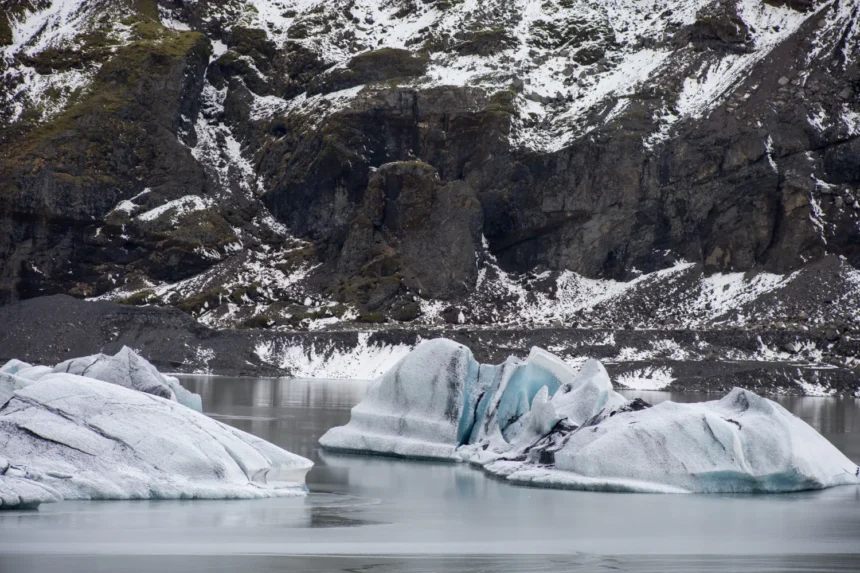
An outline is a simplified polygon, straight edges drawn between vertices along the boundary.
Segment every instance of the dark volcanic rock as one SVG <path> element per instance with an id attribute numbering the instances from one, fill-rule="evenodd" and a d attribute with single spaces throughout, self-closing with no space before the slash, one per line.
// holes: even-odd
<path id="1" fill-rule="evenodd" d="M 473 289 L 477 276 L 477 252 L 481 246 L 482 215 L 479 202 L 466 182 L 458 181 L 443 184 L 432 166 L 417 161 L 385 164 L 373 172 L 357 215 L 350 225 L 339 259 L 339 271 L 346 276 L 362 279 L 377 278 L 383 281 L 388 278 L 402 282 L 405 288 L 424 296 L 442 299 L 464 296 Z"/>
<path id="2" fill-rule="evenodd" d="M 511 324 L 522 304 L 565 307 L 542 323 L 652 326 L 731 318 L 751 328 L 824 331 L 835 323 L 842 339 L 851 336 L 853 294 L 838 295 L 860 264 L 860 67 L 857 62 L 857 0 L 829 3 L 801 0 L 668 2 L 640 6 L 546 0 L 524 11 L 523 4 L 490 0 L 468 14 L 448 3 L 396 2 L 396 11 L 371 13 L 353 3 L 263 9 L 247 2 L 144 0 L 132 3 L 83 3 L 75 14 L 55 14 L 43 3 L 6 2 L 0 30 L 0 89 L 0 302 L 57 292 L 173 306 L 219 326 L 298 328 L 337 321 Z M 711 273 L 744 272 L 746 288 L 765 272 L 785 274 L 799 270 L 805 279 L 778 292 L 780 297 L 745 290 L 735 307 L 710 316 L 679 291 L 701 292 Z M 589 295 L 560 288 L 573 275 L 626 281 L 675 266 L 681 260 L 696 269 L 662 282 L 628 285 L 627 305 L 576 302 Z M 16 29 L 27 11 L 45 25 Z M 33 35 L 25 45 L 10 44 L 13 30 Z M 490 293 L 481 307 L 472 303 L 480 287 Z M 669 299 L 690 302 L 687 307 L 669 310 Z M 811 318 L 809 326 L 793 319 L 801 311 Z"/>
<path id="3" fill-rule="evenodd" d="M 427 59 L 408 50 L 389 48 L 383 48 L 356 56 L 349 61 L 344 69 L 337 69 L 318 76 L 309 83 L 308 90 L 309 95 L 329 93 L 373 82 L 383 82 L 389 80 L 419 76 L 423 74 L 427 66 Z"/>
<path id="4" fill-rule="evenodd" d="M 764 3 L 776 6 L 785 6 L 800 11 L 807 11 L 813 8 L 816 4 L 816 0 L 763 0 Z"/>
<path id="5" fill-rule="evenodd" d="M 714 6 L 707 6 L 698 13 L 694 23 L 675 35 L 673 41 L 680 45 L 690 42 L 699 49 L 712 49 L 744 52 L 749 48 L 748 43 L 751 39 L 747 25 L 737 13 L 737 6 L 732 3 L 720 3 Z"/>
<path id="6" fill-rule="evenodd" d="M 736 385 L 766 394 L 804 394 L 802 383 L 838 394 L 852 395 L 859 389 L 857 371 L 832 363 L 825 368 L 792 355 L 791 361 L 753 359 L 763 347 L 777 348 L 788 339 L 786 333 L 726 331 L 599 331 L 576 329 L 493 330 L 489 329 L 464 329 L 442 330 L 389 328 L 368 332 L 348 331 L 330 332 L 214 331 L 202 326 L 180 311 L 155 307 L 133 307 L 106 302 L 86 302 L 62 295 L 42 297 L 0 307 L 0 320 L 6 327 L 0 331 L 0 361 L 16 358 L 35 363 L 53 365 L 69 358 L 101 352 L 113 353 L 128 345 L 165 372 L 208 372 L 227 375 L 275 376 L 295 374 L 289 362 L 282 362 L 281 353 L 336 360 L 344 356 L 359 356 L 374 348 L 381 351 L 402 345 L 412 347 L 422 340 L 445 336 L 470 347 L 480 363 L 500 363 L 511 355 L 525 356 L 531 346 L 547 347 L 562 356 L 588 356 L 603 359 L 614 382 L 623 387 L 628 376 L 641 377 L 643 372 L 665 371 L 672 376 L 672 391 L 727 392 Z M 803 336 L 793 335 L 791 339 L 808 347 L 827 348 L 826 341 L 814 334 Z M 859 340 L 844 340 L 830 352 L 834 355 L 859 353 Z M 622 348 L 650 354 L 650 359 L 616 360 Z M 689 355 L 683 361 L 660 352 L 661 343 Z M 699 350 L 703 347 L 710 349 L 707 355 Z"/>
<path id="7" fill-rule="evenodd" d="M 188 245 L 182 238 L 143 231 L 131 240 L 123 232 L 122 221 L 105 224 L 106 217 L 117 204 L 149 189 L 152 196 L 174 199 L 207 185 L 202 168 L 176 136 L 186 118 L 195 117 L 210 49 L 206 37 L 196 32 L 176 32 L 157 40 L 142 39 L 119 49 L 95 76 L 96 89 L 52 121 L 21 135 L 13 135 L 0 154 L 0 300 L 12 300 L 53 292 L 71 292 L 80 296 L 93 293 L 97 279 L 114 265 L 137 265 L 177 279 L 207 267 L 192 251 L 200 243 Z"/>

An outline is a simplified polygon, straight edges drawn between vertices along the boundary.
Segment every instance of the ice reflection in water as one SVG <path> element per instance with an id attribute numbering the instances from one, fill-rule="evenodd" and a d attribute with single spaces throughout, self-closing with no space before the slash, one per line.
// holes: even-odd
<path id="1" fill-rule="evenodd" d="M 320 452 L 316 441 L 328 428 L 347 422 L 350 408 L 362 398 L 368 382 L 187 377 L 183 384 L 202 395 L 207 414 L 316 461 L 307 479 L 313 493 L 305 499 L 186 502 L 67 502 L 32 512 L 0 513 L 0 572 L 51 571 L 309 571 L 589 571 L 606 567 L 637 571 L 856 571 L 860 546 L 860 488 L 850 487 L 817 492 L 769 496 L 614 494 L 533 489 L 510 486 L 464 464 L 428 463 Z M 854 399 L 785 397 L 777 400 L 825 434 L 855 462 L 860 461 L 860 410 Z M 653 403 L 668 399 L 687 401 L 718 399 L 719 395 L 672 394 L 663 392 L 629 392 Z"/>

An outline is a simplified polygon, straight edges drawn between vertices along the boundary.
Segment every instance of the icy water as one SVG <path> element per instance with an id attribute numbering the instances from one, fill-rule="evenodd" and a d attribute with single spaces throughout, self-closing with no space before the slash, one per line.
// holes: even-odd
<path id="1" fill-rule="evenodd" d="M 343 424 L 366 389 L 367 382 L 185 377 L 183 383 L 203 396 L 204 409 L 212 416 L 316 461 L 307 481 L 312 493 L 307 498 L 251 501 L 67 502 L 43 506 L 39 511 L 0 513 L 0 572 L 112 572 L 303 572 L 307 571 L 424 572 L 634 571 L 639 572 L 860 571 L 860 487 L 845 487 L 816 492 L 772 496 L 617 494 L 519 488 L 491 478 L 468 465 L 406 461 L 320 452 L 316 439 L 331 426 Z M 853 399 L 819 398 L 783 398 L 778 401 L 818 429 L 853 460 L 860 463 L 860 403 Z M 694 401 L 719 397 L 655 392 L 628 392 L 654 403 L 667 399 Z"/>

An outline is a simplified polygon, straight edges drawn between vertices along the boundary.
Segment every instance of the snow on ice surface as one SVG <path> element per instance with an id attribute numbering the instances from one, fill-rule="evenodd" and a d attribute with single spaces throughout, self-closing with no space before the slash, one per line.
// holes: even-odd
<path id="1" fill-rule="evenodd" d="M 115 356 L 100 354 L 70 359 L 55 366 L 53 371 L 57 373 L 64 373 L 85 376 L 168 399 L 175 399 L 174 395 L 160 373 L 151 364 L 127 347 L 123 347 Z"/>
<path id="2" fill-rule="evenodd" d="M 201 397 L 188 391 L 181 386 L 176 378 L 163 375 L 151 364 L 125 345 L 115 356 L 100 354 L 71 359 L 57 365 L 50 371 L 58 373 L 66 373 L 84 376 L 178 402 L 198 412 L 202 411 Z M 19 376 L 29 378 L 36 376 L 40 378 L 46 373 L 42 370 L 33 372 L 31 368 L 18 371 Z"/>
<path id="3" fill-rule="evenodd" d="M 305 493 L 304 476 L 313 463 L 244 432 L 222 424 L 176 402 L 92 378 L 63 372 L 53 372 L 33 381 L 0 372 L 0 396 L 10 396 L 0 402 L 0 439 L 4 444 L 0 468 L 0 507 L 32 507 L 39 503 L 69 499 L 211 499 L 254 498 L 301 495 Z"/>
<path id="4" fill-rule="evenodd" d="M 609 486 L 615 480 L 626 479 L 697 492 L 775 492 L 814 489 L 836 485 L 859 483 L 856 466 L 817 432 L 777 404 L 747 391 L 736 389 L 722 400 L 697 404 L 677 404 L 669 401 L 638 412 L 620 413 L 603 421 L 587 431 L 574 432 L 555 457 L 556 469 L 593 479 L 605 477 Z"/>
<path id="5" fill-rule="evenodd" d="M 772 401 L 738 388 L 719 401 L 690 404 L 665 403 L 652 407 L 640 402 L 629 402 L 614 391 L 608 375 L 598 360 L 587 361 L 576 375 L 559 359 L 541 350 L 533 350 L 528 362 L 510 359 L 500 366 L 477 365 L 467 347 L 439 338 L 425 342 L 374 383 L 365 399 L 353 409 L 349 424 L 326 432 L 319 443 L 326 448 L 402 456 L 464 460 L 483 466 L 485 470 L 515 483 L 607 491 L 674 492 L 786 492 L 860 483 L 860 468 L 807 424 Z M 512 417 L 511 404 L 517 405 Z"/>
<path id="6" fill-rule="evenodd" d="M 454 448 L 473 439 L 501 440 L 502 433 L 521 426 L 527 419 L 534 398 L 543 387 L 552 392 L 563 386 L 571 387 L 577 383 L 574 372 L 560 359 L 540 349 L 534 349 L 525 361 L 511 358 L 500 366 L 479 366 L 468 347 L 441 338 L 423 342 L 373 383 L 364 401 L 354 408 L 349 425 L 331 430 L 319 440 L 323 446 L 334 449 L 372 452 L 411 457 L 450 459 L 457 457 Z"/>
<path id="7" fill-rule="evenodd" d="M 23 369 L 31 367 L 32 365 L 17 359 L 11 359 L 4 364 L 0 369 L 0 373 L 3 373 L 12 375 L 19 374 L 17 373 Z"/>
<path id="8" fill-rule="evenodd" d="M 458 443 L 458 428 L 463 409 L 467 380 L 477 373 L 477 365 L 467 347 L 445 340 L 424 342 L 379 379 L 370 387 L 365 398 L 352 409 L 350 421 L 347 426 L 330 429 L 319 441 L 326 448 L 351 451 L 367 451 L 392 455 L 425 458 L 451 458 Z"/>

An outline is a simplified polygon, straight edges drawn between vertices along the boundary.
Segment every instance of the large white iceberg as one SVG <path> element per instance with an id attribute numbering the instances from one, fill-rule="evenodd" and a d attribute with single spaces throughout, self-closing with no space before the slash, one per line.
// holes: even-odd
<path id="1" fill-rule="evenodd" d="M 179 402 L 198 411 L 202 411 L 202 402 L 199 396 L 184 389 L 176 378 L 163 375 L 150 363 L 129 348 L 125 346 L 113 356 L 100 354 L 71 359 L 54 366 L 53 372 L 74 374 L 92 378 Z M 19 376 L 35 375 L 39 376 L 44 375 L 43 371 L 31 373 L 31 369 L 21 369 L 17 363 Z"/>
<path id="2" fill-rule="evenodd" d="M 860 484 L 860 468 L 811 427 L 774 402 L 737 388 L 721 400 L 695 404 L 663 403 L 653 407 L 639 400 L 629 401 L 614 391 L 604 365 L 592 359 L 577 372 L 548 352 L 534 348 L 526 360 L 511 358 L 499 366 L 478 365 L 467 347 L 442 338 L 423 343 L 371 386 L 365 399 L 354 408 L 348 425 L 330 430 L 319 441 L 328 449 L 389 455 L 469 461 L 498 476 L 521 484 L 613 491 L 670 492 L 782 492 L 824 488 L 837 485 Z"/>
<path id="3" fill-rule="evenodd" d="M 34 380 L 19 376 L 32 367 L 19 365 L 12 373 L 0 372 L 0 508 L 33 507 L 40 503 L 68 499 L 206 499 L 251 498 L 303 495 L 306 491 L 303 479 L 313 463 L 244 432 L 227 426 L 173 400 L 126 387 L 126 364 L 139 364 L 144 359 L 122 352 L 124 361 L 117 373 L 100 367 L 99 375 L 113 382 L 62 372 L 41 373 Z M 156 370 L 146 362 L 145 371 Z"/>

